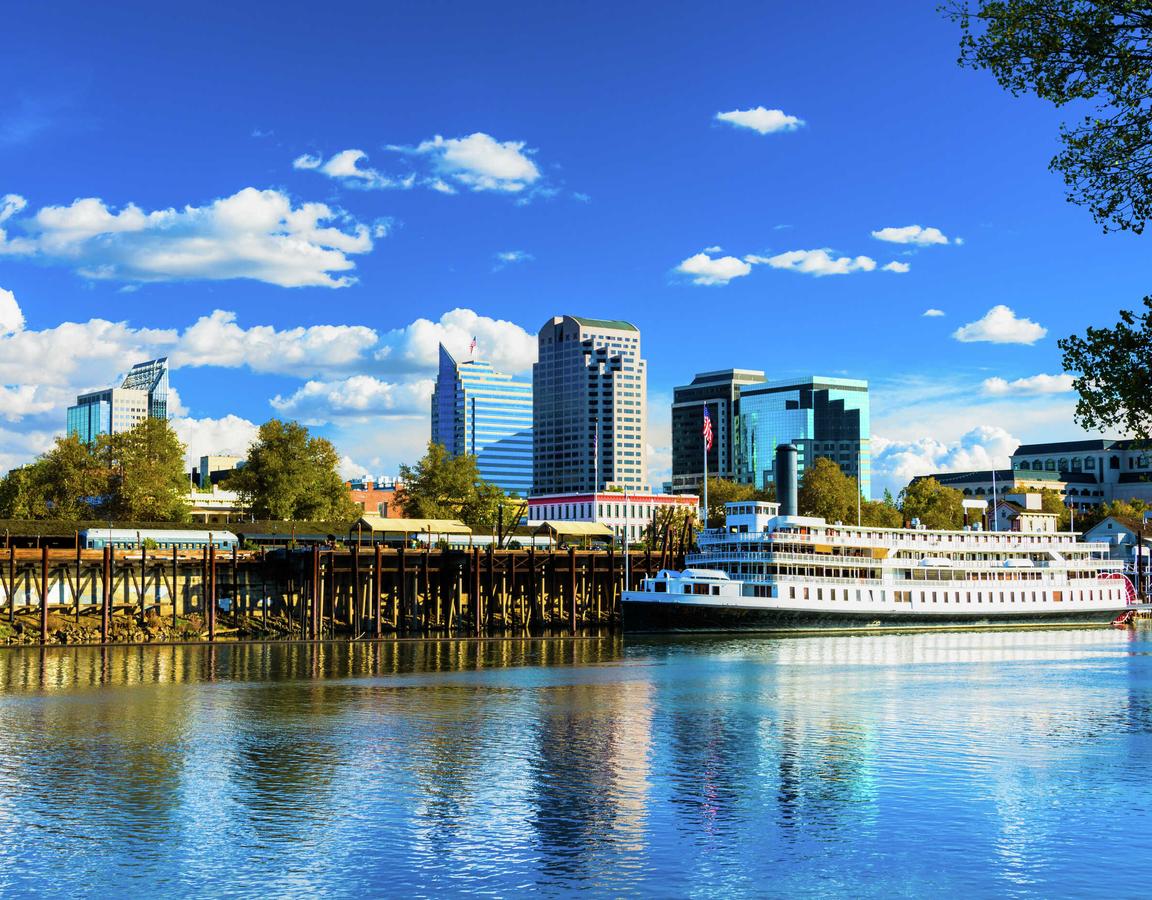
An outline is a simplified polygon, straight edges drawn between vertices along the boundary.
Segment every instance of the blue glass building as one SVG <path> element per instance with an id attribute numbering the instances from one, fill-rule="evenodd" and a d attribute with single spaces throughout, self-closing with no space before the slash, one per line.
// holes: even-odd
<path id="1" fill-rule="evenodd" d="M 445 447 L 451 455 L 468 454 L 476 456 L 480 475 L 507 493 L 527 497 L 532 485 L 533 441 L 533 392 L 531 382 L 495 371 L 489 362 L 477 360 L 458 363 L 441 344 L 439 372 L 432 399 L 432 441 Z"/>
<path id="2" fill-rule="evenodd" d="M 169 385 L 168 362 L 165 357 L 135 365 L 124 378 L 120 386 L 78 395 L 76 404 L 67 409 L 67 433 L 78 436 L 83 443 L 92 444 L 100 434 L 113 434 L 126 431 L 148 418 L 168 419 L 167 405 Z"/>
<path id="3" fill-rule="evenodd" d="M 764 488 L 775 482 L 775 450 L 778 444 L 791 443 L 798 447 L 798 471 L 802 474 L 804 466 L 823 456 L 834 461 L 848 477 L 857 479 L 865 499 L 871 499 L 870 410 L 867 381 L 813 376 L 808 378 L 742 386 L 738 426 L 738 463 L 742 470 L 740 480 Z"/>

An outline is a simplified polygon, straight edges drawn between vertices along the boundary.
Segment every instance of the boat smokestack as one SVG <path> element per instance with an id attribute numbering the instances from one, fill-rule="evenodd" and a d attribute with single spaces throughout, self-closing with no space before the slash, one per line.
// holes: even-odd
<path id="1" fill-rule="evenodd" d="M 787 516 L 794 516 L 798 514 L 797 479 L 797 458 L 798 450 L 796 446 L 791 444 L 781 444 L 776 447 L 775 466 L 776 498 L 781 505 L 780 514 Z"/>

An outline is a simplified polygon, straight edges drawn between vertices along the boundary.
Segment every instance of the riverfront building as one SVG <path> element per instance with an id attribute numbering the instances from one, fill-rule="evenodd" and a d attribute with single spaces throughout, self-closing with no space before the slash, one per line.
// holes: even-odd
<path id="1" fill-rule="evenodd" d="M 1137 500 L 1152 501 L 1152 445 L 1135 440 L 1091 439 L 1087 440 L 1020 445 L 1012 455 L 1010 469 L 995 470 L 995 488 L 998 496 L 1025 491 L 1055 490 L 1063 497 L 1065 505 L 1077 509 L 1085 509 L 1116 500 Z M 932 477 L 944 485 L 958 489 L 966 496 L 991 499 L 993 491 L 993 472 L 989 470 L 940 473 L 922 477 Z"/>
<path id="2" fill-rule="evenodd" d="M 147 418 L 168 419 L 169 368 L 167 358 L 162 358 L 136 364 L 124 378 L 120 386 L 78 395 L 76 404 L 67 409 L 67 432 L 78 436 L 83 443 L 92 444 L 100 434 L 114 434 L 127 431 Z"/>
<path id="3" fill-rule="evenodd" d="M 629 544 L 642 540 L 653 522 L 660 529 L 676 511 L 683 511 L 695 518 L 699 505 L 699 496 L 684 494 L 680 495 L 656 494 L 648 492 L 627 493 L 612 491 L 533 496 L 528 502 L 528 527 L 534 527 L 545 521 L 567 521 L 603 524 L 612 529 L 618 542 L 627 534 Z"/>
<path id="4" fill-rule="evenodd" d="M 738 449 L 739 481 L 764 489 L 775 482 L 775 449 L 780 444 L 792 443 L 798 448 L 798 474 L 818 458 L 824 457 L 836 462 L 846 476 L 857 479 L 865 499 L 871 498 L 870 409 L 867 381 L 819 376 L 741 386 L 737 442 Z"/>
<path id="5" fill-rule="evenodd" d="M 738 481 L 747 475 L 738 462 L 742 456 L 739 438 L 740 400 L 741 389 L 765 383 L 765 372 L 754 370 L 728 369 L 720 371 L 696 374 L 690 384 L 674 388 L 672 412 L 672 491 L 677 493 L 701 490 L 703 475 L 703 412 L 706 404 L 713 427 L 713 443 L 708 455 L 708 476 Z"/>
<path id="6" fill-rule="evenodd" d="M 547 321 L 538 334 L 538 361 L 533 368 L 533 492 L 538 495 L 587 494 L 613 487 L 637 492 L 648 491 L 646 467 L 646 361 L 641 358 L 641 331 L 628 322 L 561 316 Z"/>
<path id="7" fill-rule="evenodd" d="M 533 473 L 533 385 L 528 381 L 495 371 L 490 362 L 479 360 L 457 362 L 441 343 L 439 372 L 432 399 L 431 422 L 431 440 L 440 444 L 453 456 L 467 453 L 476 457 L 480 475 L 509 494 L 527 496 L 531 489 Z"/>

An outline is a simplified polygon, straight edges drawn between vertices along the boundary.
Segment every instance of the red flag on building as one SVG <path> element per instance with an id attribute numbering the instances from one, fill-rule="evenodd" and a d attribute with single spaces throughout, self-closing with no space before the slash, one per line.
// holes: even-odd
<path id="1" fill-rule="evenodd" d="M 704 438 L 705 450 L 708 451 L 712 448 L 713 438 L 713 429 L 708 406 L 705 403 L 703 414 L 703 429 L 702 433 Z"/>

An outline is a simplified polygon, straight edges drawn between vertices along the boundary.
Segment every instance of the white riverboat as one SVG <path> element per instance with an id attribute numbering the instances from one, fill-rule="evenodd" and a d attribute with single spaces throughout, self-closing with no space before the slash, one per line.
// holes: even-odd
<path id="1" fill-rule="evenodd" d="M 1075 533 L 968 530 L 957 531 L 843 525 L 818 518 L 780 514 L 779 504 L 766 502 L 727 503 L 725 527 L 702 531 L 684 572 L 662 571 L 622 597 L 624 631 L 783 631 L 1005 627 L 1126 621 L 1143 606 L 1122 570 L 1124 562 L 1108 558 L 1108 544 L 1079 542 Z"/>

